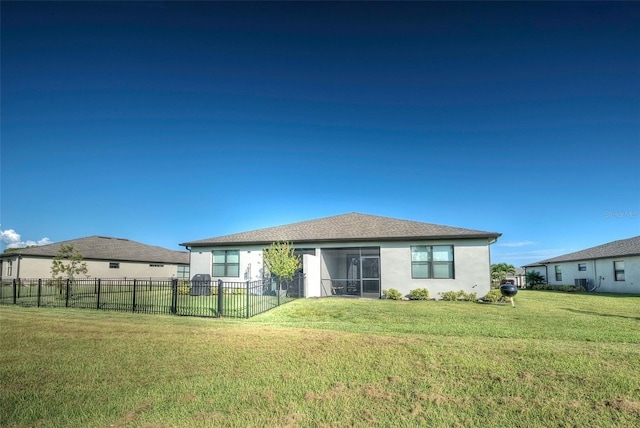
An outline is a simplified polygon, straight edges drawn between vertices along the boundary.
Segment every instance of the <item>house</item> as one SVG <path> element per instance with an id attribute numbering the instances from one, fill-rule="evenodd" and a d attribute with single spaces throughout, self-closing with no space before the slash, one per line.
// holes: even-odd
<path id="1" fill-rule="evenodd" d="M 417 288 L 427 288 L 434 298 L 441 292 L 460 290 L 482 296 L 490 290 L 490 246 L 502 234 L 357 213 L 350 213 L 336 216 L 182 243 L 191 252 L 191 274 L 210 274 L 213 279 L 227 281 L 244 281 L 260 279 L 264 274 L 262 251 L 274 242 L 290 242 L 302 260 L 302 269 L 306 277 L 304 296 L 315 297 L 335 295 L 380 298 L 384 289 L 397 289 L 404 295 Z"/>
<path id="2" fill-rule="evenodd" d="M 6 280 L 30 278 L 50 278 L 53 258 L 58 254 L 62 245 L 71 245 L 81 253 L 88 268 L 88 275 L 93 278 L 189 278 L 189 253 L 184 251 L 176 251 L 154 246 L 147 245 L 126 239 L 100 236 L 90 236 L 83 238 L 71 240 L 35 247 L 25 248 L 14 250 L 0 254 L 0 276 L 2 280 Z"/>
<path id="3" fill-rule="evenodd" d="M 515 285 L 519 288 L 526 288 L 525 273 L 525 269 L 519 267 L 515 267 L 515 272 L 512 274 L 507 274 L 505 279 L 503 283 L 509 283 Z"/>
<path id="4" fill-rule="evenodd" d="M 640 293 L 640 235 L 629 239 L 619 240 L 552 258 L 524 266 L 527 273 L 535 271 L 542 275 L 550 285 L 580 285 L 591 291 L 622 293 Z"/>

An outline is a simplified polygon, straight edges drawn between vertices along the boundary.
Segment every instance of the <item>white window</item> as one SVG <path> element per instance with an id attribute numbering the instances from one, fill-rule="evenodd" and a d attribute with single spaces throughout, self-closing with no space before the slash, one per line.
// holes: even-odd
<path id="1" fill-rule="evenodd" d="M 415 246 L 411 248 L 411 266 L 412 278 L 417 279 L 454 279 L 454 259 L 453 246 Z"/>
<path id="2" fill-rule="evenodd" d="M 624 261 L 614 261 L 614 273 L 615 281 L 625 281 L 624 265 Z"/>
<path id="3" fill-rule="evenodd" d="M 555 265 L 555 280 L 558 281 L 562 281 L 562 272 L 561 265 Z"/>
<path id="4" fill-rule="evenodd" d="M 218 277 L 239 277 L 239 250 L 213 250 L 213 276 Z"/>

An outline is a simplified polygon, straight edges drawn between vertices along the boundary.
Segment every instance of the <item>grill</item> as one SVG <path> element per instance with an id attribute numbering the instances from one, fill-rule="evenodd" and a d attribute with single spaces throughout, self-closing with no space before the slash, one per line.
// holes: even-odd
<path id="1" fill-rule="evenodd" d="M 208 274 L 195 274 L 192 279 L 192 286 L 189 294 L 192 296 L 211 296 L 211 276 Z"/>
<path id="2" fill-rule="evenodd" d="M 517 294 L 518 290 L 516 286 L 512 284 L 505 284 L 500 287 L 501 294 L 505 297 L 509 297 L 511 301 L 512 307 L 515 307 L 514 300 L 514 296 Z"/>

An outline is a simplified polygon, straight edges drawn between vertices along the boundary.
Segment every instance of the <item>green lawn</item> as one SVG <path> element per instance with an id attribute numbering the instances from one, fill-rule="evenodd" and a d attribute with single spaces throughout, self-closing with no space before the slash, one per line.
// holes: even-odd
<path id="1" fill-rule="evenodd" d="M 549 427 L 556 426 L 631 427 L 640 425 L 640 297 L 521 291 L 516 298 L 516 307 L 462 302 L 406 302 L 331 298 L 298 300 L 248 320 L 193 318 L 70 309 L 52 309 L 0 306 L 0 426 L 77 427 L 409 427 L 418 426 L 441 427 Z"/>

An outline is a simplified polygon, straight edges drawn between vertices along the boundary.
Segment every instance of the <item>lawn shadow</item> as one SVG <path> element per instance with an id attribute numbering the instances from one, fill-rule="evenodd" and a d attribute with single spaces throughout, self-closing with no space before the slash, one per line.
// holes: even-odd
<path id="1" fill-rule="evenodd" d="M 615 317 L 640 321 L 640 317 L 635 317 L 620 315 L 610 314 L 600 313 L 592 311 L 579 310 L 575 309 L 567 308 L 562 308 L 570 312 L 590 315 L 594 315 L 606 317 Z"/>

